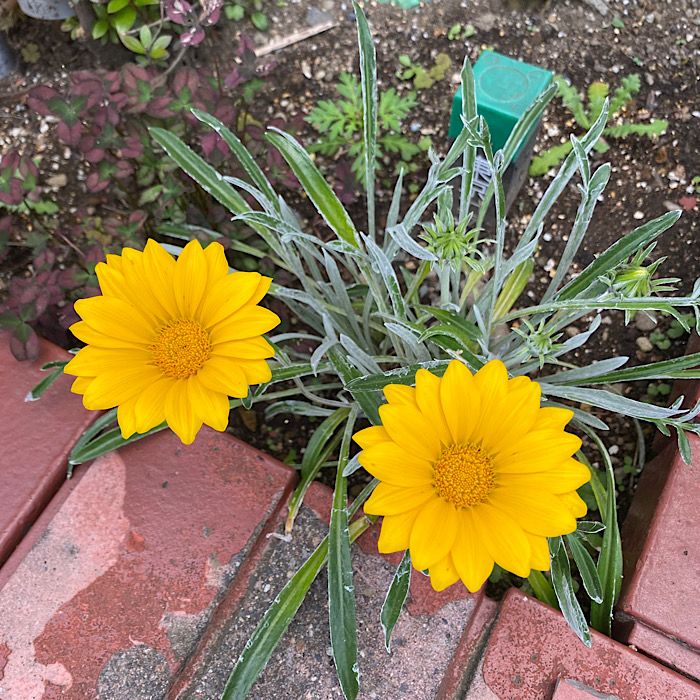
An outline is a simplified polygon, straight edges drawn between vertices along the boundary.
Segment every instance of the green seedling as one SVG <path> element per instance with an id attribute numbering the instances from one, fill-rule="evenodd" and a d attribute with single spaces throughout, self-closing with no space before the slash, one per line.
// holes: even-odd
<path id="1" fill-rule="evenodd" d="M 464 40 L 473 37 L 476 33 L 476 28 L 471 24 L 462 25 L 461 23 L 453 24 L 448 31 L 447 37 L 449 41 Z"/>
<path id="2" fill-rule="evenodd" d="M 240 0 L 237 2 L 229 3 L 224 6 L 224 13 L 227 19 L 238 22 L 241 21 L 247 17 L 256 29 L 263 32 L 269 28 L 269 19 L 264 11 L 263 0 Z M 278 6 L 285 6 L 279 4 L 278 2 Z"/>
<path id="3" fill-rule="evenodd" d="M 622 114 L 632 103 L 641 86 L 640 76 L 636 74 L 630 74 L 622 79 L 621 83 L 610 98 L 611 125 L 606 127 L 594 147 L 598 153 L 604 153 L 610 149 L 605 137 L 619 139 L 634 135 L 652 137 L 664 133 L 668 126 L 668 121 L 653 119 L 647 123 L 635 123 L 623 120 Z M 558 96 L 581 128 L 585 130 L 589 129 L 601 113 L 605 100 L 609 97 L 610 87 L 608 83 L 597 81 L 590 84 L 587 91 L 587 105 L 578 92 L 564 76 L 554 76 L 558 89 Z M 532 160 L 529 171 L 532 176 L 543 175 L 553 168 L 559 165 L 572 150 L 572 143 L 568 140 L 542 152 Z"/>
<path id="4" fill-rule="evenodd" d="M 348 73 L 342 73 L 336 86 L 341 99 L 331 100 L 321 100 L 306 119 L 319 134 L 318 142 L 310 147 L 312 151 L 333 158 L 339 153 L 345 153 L 352 158 L 352 172 L 359 182 L 364 163 L 365 155 L 362 133 L 363 108 L 360 84 L 356 78 Z M 418 145 L 409 140 L 402 132 L 402 124 L 416 103 L 415 93 L 409 92 L 401 95 L 392 87 L 380 93 L 377 113 L 378 119 L 377 160 L 378 164 L 386 153 L 400 156 L 396 169 L 413 170 L 412 159 L 421 152 L 422 147 L 429 148 L 429 140 L 422 138 Z"/>
<path id="5" fill-rule="evenodd" d="M 399 61 L 404 68 L 399 70 L 397 74 L 402 80 L 412 80 L 414 88 L 418 90 L 430 88 L 436 82 L 444 80 L 452 62 L 448 55 L 444 53 L 439 53 L 436 57 L 434 65 L 430 68 L 426 68 L 413 62 L 408 55 L 399 55 Z"/>

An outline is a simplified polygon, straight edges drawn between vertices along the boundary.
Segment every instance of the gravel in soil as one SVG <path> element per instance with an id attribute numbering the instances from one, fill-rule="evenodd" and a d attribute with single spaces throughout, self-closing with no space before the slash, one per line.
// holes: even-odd
<path id="1" fill-rule="evenodd" d="M 643 88 L 625 115 L 637 121 L 668 119 L 668 132 L 652 141 L 641 137 L 612 141 L 609 152 L 592 156 L 594 167 L 608 160 L 612 166 L 611 182 L 599 203 L 574 269 L 581 268 L 628 230 L 670 209 L 687 209 L 679 223 L 659 241 L 655 255 L 668 257 L 661 269 L 663 276 L 682 278 L 680 293 L 688 293 L 700 272 L 699 208 L 692 179 L 700 174 L 698 127 L 700 123 L 699 59 L 700 7 L 692 0 L 670 2 L 610 0 L 605 17 L 591 7 L 599 3 L 570 0 L 558 2 L 440 1 L 406 11 L 390 5 L 364 3 L 377 45 L 380 90 L 391 86 L 404 93 L 414 88 L 411 82 L 398 78 L 399 55 L 407 54 L 414 63 L 431 67 L 440 52 L 449 55 L 452 65 L 445 78 L 417 92 L 418 102 L 404 128 L 409 138 L 429 137 L 438 152 L 446 151 L 449 110 L 464 55 L 473 62 L 488 47 L 565 75 L 581 90 L 597 79 L 616 85 L 625 74 L 640 73 Z M 271 29 L 263 34 L 248 26 L 223 21 L 209 31 L 205 43 L 185 59 L 191 65 L 233 66 L 237 34 L 244 28 L 259 48 L 326 20 L 338 22 L 333 29 L 270 54 L 264 61 L 274 60 L 276 67 L 268 76 L 252 110 L 261 123 L 281 115 L 289 119 L 305 117 L 320 99 L 336 98 L 335 87 L 340 71 L 357 71 L 356 32 L 350 3 L 330 0 L 290 0 L 279 5 L 266 4 Z M 104 216 L 114 204 L 106 197 L 87 196 L 74 156 L 57 142 L 51 122 L 29 111 L 23 101 L 29 87 L 43 83 L 64 87 L 69 71 L 114 62 L 72 42 L 55 24 L 23 19 L 9 33 L 10 42 L 18 48 L 35 42 L 41 55 L 37 62 L 24 66 L 24 74 L 0 83 L 0 146 L 5 149 L 18 143 L 47 153 L 54 179 L 50 190 L 67 220 L 76 208 L 88 206 Z M 575 360 L 582 363 L 615 355 L 629 356 L 632 363 L 647 362 L 682 354 L 685 338 L 667 339 L 670 321 L 660 318 L 657 328 L 646 318 L 624 327 L 621 314 L 604 313 L 602 327 Z M 269 422 L 258 408 L 233 412 L 231 429 L 247 441 L 289 462 L 299 462 L 314 422 L 276 417 Z M 552 277 L 579 203 L 573 186 L 558 202 L 547 223 L 537 256 L 535 276 L 526 296 L 534 300 Z M 623 513 L 639 473 L 629 463 L 637 444 L 636 430 L 622 417 L 613 421 L 606 442 L 612 447 Z M 551 178 L 551 173 L 541 178 L 529 178 L 509 214 L 511 242 L 523 228 Z M 536 150 L 563 142 L 572 130 L 579 131 L 567 111 L 555 100 L 545 113 Z M 318 235 L 328 235 L 312 208 L 298 191 L 291 191 L 287 197 Z M 394 182 L 389 163 L 380 178 L 377 196 L 382 217 Z M 418 186 L 428 160 L 421 156 L 407 182 L 409 193 Z M 621 386 L 625 394 L 639 399 L 648 394 L 649 386 Z M 360 196 L 349 206 L 355 221 L 362 221 L 366 213 Z M 306 145 L 316 140 L 312 128 L 303 122 L 298 137 Z M 320 164 L 331 174 L 336 163 L 319 157 Z M 14 258 L 14 275 L 24 259 Z M 7 270 L 0 277 L 0 295 Z M 453 40 L 455 25 L 463 27 Z M 653 399 L 664 401 L 658 390 Z M 566 332 L 581 331 L 580 324 Z"/>

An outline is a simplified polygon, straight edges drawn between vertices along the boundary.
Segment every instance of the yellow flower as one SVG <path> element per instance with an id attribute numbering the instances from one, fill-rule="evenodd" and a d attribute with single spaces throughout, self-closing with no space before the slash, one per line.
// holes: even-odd
<path id="1" fill-rule="evenodd" d="M 586 506 L 575 490 L 590 479 L 589 469 L 571 457 L 580 447 L 581 439 L 563 430 L 574 414 L 565 408 L 540 407 L 540 386 L 526 377 L 509 378 L 503 362 L 493 359 L 474 375 L 460 361 L 451 361 L 442 379 L 421 368 L 416 375 L 416 386 L 390 385 L 383 390 L 389 403 L 379 408 L 382 425 L 361 430 L 353 438 L 362 448 L 358 461 L 380 482 L 364 507 L 368 514 L 384 516 L 378 546 L 382 554 L 410 549 L 413 565 L 420 570 L 428 569 L 433 587 L 440 591 L 460 579 L 471 592 L 479 590 L 496 564 L 518 576 L 527 577 L 531 569 L 549 570 L 548 538 L 572 532 L 576 527 L 575 518 L 585 514 Z"/>
<path id="2" fill-rule="evenodd" d="M 273 348 L 262 336 L 280 323 L 276 314 L 257 305 L 270 288 L 271 279 L 252 272 L 230 273 L 222 245 L 213 242 L 203 249 L 198 241 L 188 243 L 176 261 L 159 243 L 149 239 L 143 252 L 126 247 L 120 255 L 107 255 L 107 262 L 98 264 L 96 270 L 102 295 L 77 301 L 74 308 L 82 320 L 70 327 L 74 335 L 87 344 L 67 365 L 64 372 L 77 377 L 72 386 L 73 393 L 82 394 L 85 408 L 96 410 L 118 407 L 118 420 L 123 438 L 150 430 L 165 420 L 185 445 L 192 443 L 203 422 L 221 432 L 227 428 L 230 397 L 245 398 L 249 385 L 269 381 L 272 375 L 265 359 L 274 356 Z"/>

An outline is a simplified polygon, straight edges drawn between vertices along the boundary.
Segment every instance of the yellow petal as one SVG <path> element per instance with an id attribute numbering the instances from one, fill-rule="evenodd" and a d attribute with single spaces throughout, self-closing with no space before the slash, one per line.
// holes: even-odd
<path id="1" fill-rule="evenodd" d="M 133 349 L 137 348 L 144 349 L 143 343 L 135 343 L 125 339 L 107 335 L 94 329 L 84 321 L 78 321 L 70 326 L 69 330 L 80 340 L 89 345 L 103 348 L 126 349 Z"/>
<path id="2" fill-rule="evenodd" d="M 75 302 L 75 312 L 93 329 L 99 333 L 131 342 L 138 345 L 147 346 L 153 342 L 157 330 L 151 326 L 140 312 L 134 307 L 121 299 L 112 297 L 98 296 L 79 300 Z"/>
<path id="3" fill-rule="evenodd" d="M 98 263 L 95 269 L 101 291 L 106 296 L 110 296 L 121 299 L 139 310 L 152 326 L 158 327 L 168 319 L 168 314 L 157 301 L 149 283 L 143 272 L 142 258 L 137 262 L 127 262 L 118 270 L 106 263 Z"/>
<path id="4" fill-rule="evenodd" d="M 266 279 L 256 272 L 235 272 L 219 280 L 207 291 L 207 295 L 203 300 L 199 313 L 202 322 L 208 330 L 218 323 L 226 319 L 249 303 L 259 288 L 262 280 Z"/>
<path id="5" fill-rule="evenodd" d="M 372 426 L 359 431 L 353 435 L 353 439 L 362 449 L 366 449 L 380 443 L 390 441 L 391 439 L 383 426 Z"/>
<path id="6" fill-rule="evenodd" d="M 229 274 L 229 267 L 226 259 L 224 247 L 219 242 L 210 242 L 204 250 L 204 255 L 207 266 L 207 290 L 211 289 L 215 283 Z"/>
<path id="7" fill-rule="evenodd" d="M 272 278 L 263 276 L 259 279 L 258 284 L 251 297 L 247 301 L 246 303 L 252 305 L 258 304 L 268 292 L 272 282 Z"/>
<path id="8" fill-rule="evenodd" d="M 511 487 L 530 490 L 534 492 L 543 491 L 555 494 L 560 494 L 573 491 L 589 481 L 591 477 L 589 469 L 584 465 L 570 457 L 555 468 L 542 472 L 502 474 L 497 481 L 506 488 Z"/>
<path id="9" fill-rule="evenodd" d="M 140 433 L 144 433 L 159 425 L 165 421 L 165 400 L 167 395 L 170 391 L 177 380 L 166 377 L 163 377 L 144 388 L 137 398 L 134 411 L 136 420 L 136 431 Z"/>
<path id="10" fill-rule="evenodd" d="M 449 554 L 456 536 L 459 522 L 457 510 L 450 504 L 440 498 L 434 498 L 421 508 L 411 531 L 410 542 L 410 549 L 413 565 L 420 570 L 427 569 L 441 560 Z"/>
<path id="11" fill-rule="evenodd" d="M 449 364 L 440 384 L 440 397 L 445 419 L 454 443 L 467 443 L 471 437 L 479 416 L 481 400 L 473 377 L 465 365 L 457 360 L 452 360 Z"/>
<path id="12" fill-rule="evenodd" d="M 83 396 L 83 405 L 90 410 L 101 410 L 116 407 L 137 396 L 147 386 L 161 377 L 160 372 L 154 368 L 139 368 L 128 371 L 127 370 L 116 373 L 102 374 L 94 378 L 90 383 Z"/>
<path id="13" fill-rule="evenodd" d="M 496 488 L 491 492 L 489 502 L 500 511 L 506 513 L 524 529 L 536 535 L 552 537 L 569 533 L 576 529 L 576 524 L 575 520 L 569 511 L 555 495 L 546 492 L 508 486 Z"/>
<path id="14" fill-rule="evenodd" d="M 433 479 L 433 468 L 429 462 L 409 454 L 395 443 L 391 442 L 385 442 L 363 450 L 358 456 L 359 461 L 368 472 L 381 481 L 401 486 L 430 486 Z"/>
<path id="15" fill-rule="evenodd" d="M 151 365 L 151 353 L 137 348 L 109 349 L 92 346 L 86 346 L 79 351 L 64 368 L 65 373 L 79 376 L 94 377 L 104 373 L 113 374 L 138 368 L 148 369 Z"/>
<path id="16" fill-rule="evenodd" d="M 587 512 L 587 505 L 576 492 L 556 495 L 557 497 L 575 518 L 579 518 L 585 516 Z"/>
<path id="17" fill-rule="evenodd" d="M 196 416 L 190 403 L 186 382 L 181 381 L 174 384 L 166 396 L 165 405 L 166 420 L 169 426 L 185 445 L 191 444 L 202 426 L 202 420 Z"/>
<path id="18" fill-rule="evenodd" d="M 493 456 L 504 450 L 510 450 L 513 444 L 522 438 L 532 429 L 539 411 L 541 391 L 538 384 L 527 379 L 523 382 L 516 391 L 509 392 L 506 396 L 491 414 L 491 423 L 481 423 L 479 431 L 483 444 Z"/>
<path id="19" fill-rule="evenodd" d="M 213 345 L 212 350 L 212 355 L 218 355 L 226 357 L 234 357 L 242 359 L 266 359 L 274 356 L 274 349 L 265 339 L 260 337 L 243 340 L 239 340 L 224 342 Z"/>
<path id="20" fill-rule="evenodd" d="M 137 432 L 135 414 L 134 408 L 135 408 L 136 399 L 132 399 L 118 406 L 117 413 L 117 418 L 121 433 L 123 439 L 127 439 L 135 433 Z"/>
<path id="21" fill-rule="evenodd" d="M 477 592 L 483 585 L 493 570 L 494 562 L 480 538 L 475 526 L 471 510 L 466 510 L 460 514 L 460 527 L 452 549 L 452 560 L 460 578 L 468 590 L 473 593 Z"/>
<path id="22" fill-rule="evenodd" d="M 474 375 L 474 381 L 481 399 L 478 422 L 474 431 L 475 439 L 479 438 L 483 435 L 489 435 L 503 428 L 502 422 L 504 401 L 508 393 L 508 375 L 504 363 L 499 360 L 491 360 Z"/>
<path id="23" fill-rule="evenodd" d="M 383 483 L 379 483 L 376 487 L 364 506 L 364 511 L 370 515 L 393 515 L 403 513 L 417 508 L 434 496 L 433 488 L 417 487 L 406 488 Z"/>
<path id="24" fill-rule="evenodd" d="M 510 517 L 501 510 L 485 503 L 475 507 L 472 511 L 473 520 L 478 537 L 486 548 L 489 554 L 499 566 L 523 578 L 528 576 L 530 571 L 530 558 L 531 554 L 529 542 L 522 528 Z"/>
<path id="25" fill-rule="evenodd" d="M 430 417 L 441 443 L 446 446 L 452 443 L 452 437 L 443 411 L 440 393 L 441 379 L 425 369 L 419 369 L 416 374 L 416 380 L 415 399 L 420 411 L 426 416 Z"/>
<path id="26" fill-rule="evenodd" d="M 213 345 L 234 340 L 242 340 L 259 336 L 275 328 L 280 322 L 279 317 L 270 310 L 257 306 L 246 306 L 212 328 L 210 332 L 211 341 Z"/>
<path id="27" fill-rule="evenodd" d="M 78 376 L 73 382 L 71 386 L 71 392 L 77 394 L 84 394 L 91 381 L 95 378 L 93 377 L 84 377 Z"/>
<path id="28" fill-rule="evenodd" d="M 449 553 L 439 562 L 431 566 L 429 572 L 431 584 L 434 590 L 439 591 L 444 590 L 455 583 L 459 580 L 459 576 Z"/>
<path id="29" fill-rule="evenodd" d="M 406 550 L 409 546 L 411 530 L 419 511 L 417 508 L 406 512 L 394 515 L 387 515 L 383 517 L 378 544 L 378 551 L 383 554 Z"/>
<path id="30" fill-rule="evenodd" d="M 416 390 L 412 387 L 406 385 L 396 384 L 389 384 L 384 387 L 383 393 L 387 400 L 391 404 L 415 406 L 415 394 Z"/>
<path id="31" fill-rule="evenodd" d="M 191 320 L 198 308 L 207 284 L 207 264 L 202 247 L 198 240 L 192 240 L 187 244 L 178 258 L 173 279 L 173 289 L 176 304 L 182 317 Z"/>
<path id="32" fill-rule="evenodd" d="M 242 370 L 235 360 L 225 360 L 221 358 L 210 358 L 195 376 L 204 386 L 213 391 L 237 398 L 244 398 L 248 393 L 248 383 Z"/>
<path id="33" fill-rule="evenodd" d="M 237 364 L 244 374 L 247 382 L 251 385 L 256 384 L 261 384 L 271 381 L 272 375 L 269 365 L 263 360 L 236 360 Z"/>
<path id="34" fill-rule="evenodd" d="M 547 407 L 540 408 L 533 430 L 543 430 L 548 429 L 563 430 L 573 417 L 574 413 L 572 410 L 568 409 L 547 406 Z"/>
<path id="35" fill-rule="evenodd" d="M 525 533 L 531 548 L 531 556 L 530 565 L 532 569 L 543 571 L 549 570 L 550 566 L 550 558 L 547 538 L 534 535 L 526 531 Z"/>
<path id="36" fill-rule="evenodd" d="M 520 473 L 544 471 L 555 468 L 572 456 L 581 447 L 581 439 L 577 436 L 564 432 L 553 430 L 532 431 L 521 439 L 508 451 L 504 449 L 495 459 L 496 471 L 500 473 Z"/>
<path id="37" fill-rule="evenodd" d="M 435 431 L 427 418 L 417 408 L 407 405 L 387 405 L 380 406 L 379 412 L 382 423 L 393 441 L 409 453 L 430 461 L 437 459 L 441 450 L 440 442 Z"/>
<path id="38" fill-rule="evenodd" d="M 229 402 L 226 394 L 218 392 L 212 391 L 203 385 L 197 376 L 192 376 L 187 380 L 189 399 L 195 413 L 205 423 L 214 429 L 221 432 L 225 431 L 228 425 L 229 413 Z"/>
<path id="39" fill-rule="evenodd" d="M 173 286 L 173 280 L 176 269 L 175 259 L 156 241 L 149 239 L 146 244 L 142 263 L 144 277 L 148 281 L 153 297 L 164 310 L 170 319 L 176 319 L 179 315 L 178 305 L 176 304 Z"/>

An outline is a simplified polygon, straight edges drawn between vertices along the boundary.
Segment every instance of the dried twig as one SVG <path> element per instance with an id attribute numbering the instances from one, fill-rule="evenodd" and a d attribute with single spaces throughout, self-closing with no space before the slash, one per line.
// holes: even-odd
<path id="1" fill-rule="evenodd" d="M 295 32 L 282 38 L 269 43 L 259 48 L 255 49 L 255 54 L 258 58 L 264 56 L 322 33 L 337 26 L 338 23 L 334 20 L 329 20 L 306 29 Z"/>

